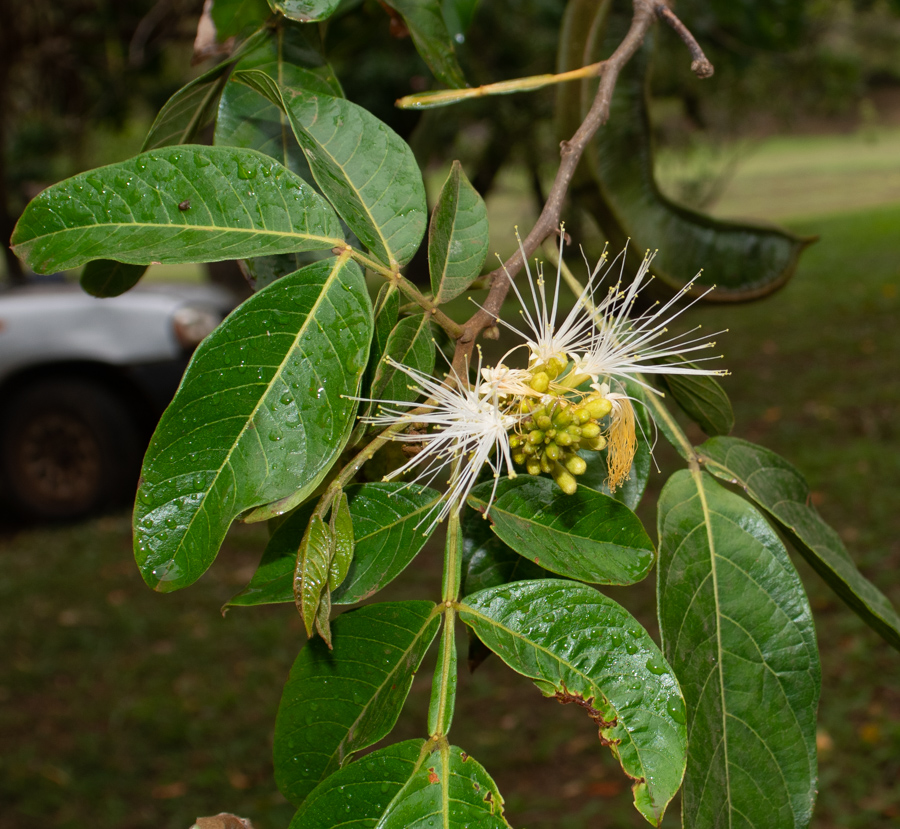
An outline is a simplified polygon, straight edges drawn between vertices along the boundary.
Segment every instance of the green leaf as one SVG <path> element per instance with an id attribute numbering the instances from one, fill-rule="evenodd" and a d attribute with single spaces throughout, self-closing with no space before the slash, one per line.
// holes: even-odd
<path id="1" fill-rule="evenodd" d="M 132 265 L 105 259 L 98 259 L 88 262 L 85 266 L 80 277 L 80 283 L 83 290 L 90 295 L 97 297 L 113 297 L 121 295 L 134 287 L 146 271 L 146 265 Z"/>
<path id="2" fill-rule="evenodd" d="M 354 527 L 355 545 L 354 555 L 347 576 L 331 597 L 332 604 L 353 604 L 376 593 L 396 577 L 412 560 L 426 541 L 426 536 L 416 529 L 417 525 L 440 498 L 440 492 L 419 485 L 381 482 L 353 486 L 345 490 Z M 226 606 L 248 606 L 293 602 L 293 577 L 297 551 L 315 505 L 311 503 L 300 508 L 281 524 L 270 539 L 258 568 L 247 587 L 230 600 Z"/>
<path id="3" fill-rule="evenodd" d="M 385 345 L 383 354 L 398 362 L 428 375 L 432 373 L 435 361 L 435 347 L 430 324 L 430 313 L 402 318 L 393 329 Z M 409 377 L 386 362 L 382 359 L 376 368 L 370 393 L 372 398 L 395 401 L 414 401 L 419 395 L 415 388 L 410 388 L 411 382 Z"/>
<path id="4" fill-rule="evenodd" d="M 444 742 L 411 740 L 378 750 L 332 775 L 313 792 L 296 814 L 289 829 L 363 829 L 367 827 L 382 829 L 431 829 L 435 827 L 470 827 L 480 829 L 508 829 L 509 825 L 503 817 L 503 800 L 495 784 L 481 765 L 465 752 Z"/>
<path id="5" fill-rule="evenodd" d="M 236 310 L 197 349 L 174 400 L 161 419 L 145 457 L 135 514 L 135 554 L 144 578 L 154 588 L 167 592 L 191 584 L 212 562 L 232 520 L 246 510 L 292 495 L 300 502 L 319 484 L 344 446 L 353 422 L 355 407 L 345 396 L 355 394 L 368 352 L 372 324 L 371 309 L 362 273 L 352 261 L 343 256 L 311 265 L 255 294 Z"/>
<path id="6" fill-rule="evenodd" d="M 444 618 L 440 639 L 436 666 L 433 675 L 427 722 L 429 734 L 444 736 L 449 732 L 454 713 L 458 675 L 457 664 L 457 649 L 455 633 L 455 613 L 447 611 L 443 614 Z"/>
<path id="7" fill-rule="evenodd" d="M 150 129 L 142 147 L 144 151 L 194 142 L 202 130 L 210 124 L 215 116 L 217 102 L 236 63 L 242 58 L 265 42 L 268 36 L 265 31 L 259 31 L 243 42 L 228 59 L 206 71 L 175 93 L 160 110 Z"/>
<path id="8" fill-rule="evenodd" d="M 330 519 L 330 533 L 334 549 L 331 555 L 331 566 L 329 572 L 328 586 L 329 591 L 333 591 L 345 580 L 353 557 L 355 544 L 353 523 L 346 492 L 342 492 L 333 504 Z"/>
<path id="9" fill-rule="evenodd" d="M 282 109 L 245 84 L 232 81 L 225 86 L 219 106 L 214 137 L 214 144 L 254 149 L 269 155 L 305 179 L 312 181 L 308 165 Z M 306 89 L 312 92 L 329 96 L 342 97 L 343 93 L 334 73 L 314 44 L 304 35 L 304 27 L 282 26 L 273 32 L 271 38 L 241 60 L 237 67 L 239 71 L 255 69 L 288 87 Z"/>
<path id="10" fill-rule="evenodd" d="M 581 706 L 599 728 L 599 739 L 616 754 L 626 774 L 634 781 L 633 791 L 636 809 L 651 823 L 658 826 L 668 804 L 681 784 L 685 766 L 686 735 L 684 702 L 675 676 L 648 634 L 624 608 L 586 585 L 557 580 L 522 581 L 469 595 L 459 606 L 460 616 L 485 644 L 517 672 L 532 679 L 544 695 Z"/>
<path id="11" fill-rule="evenodd" d="M 700 375 L 663 374 L 658 375 L 680 408 L 709 436 L 727 435 L 734 426 L 734 415 L 730 400 L 721 385 L 714 377 Z"/>
<path id="12" fill-rule="evenodd" d="M 488 220 L 485 202 L 466 177 L 459 162 L 454 161 L 449 175 L 443 186 L 431 218 L 428 241 L 428 255 L 431 285 L 435 303 L 442 304 L 462 294 L 480 273 L 488 250 L 489 241 Z"/>
<path id="13" fill-rule="evenodd" d="M 381 261 L 395 270 L 408 263 L 418 248 L 423 236 L 427 217 L 424 184 L 410 147 L 391 129 L 362 107 L 345 100 L 279 86 L 266 75 L 256 70 L 235 72 L 234 78 L 250 86 L 284 108 L 298 141 L 306 156 L 316 183 L 360 241 Z"/>
<path id="14" fill-rule="evenodd" d="M 438 80 L 450 87 L 461 88 L 467 85 L 455 53 L 455 47 L 444 19 L 439 0 L 385 0 L 386 4 L 397 11 L 402 17 L 409 31 L 418 52 Z"/>
<path id="15" fill-rule="evenodd" d="M 719 301 L 745 300 L 765 296 L 783 285 L 793 274 L 801 252 L 812 241 L 773 226 L 718 220 L 675 203 L 660 192 L 654 177 L 652 130 L 648 115 L 647 86 L 655 36 L 651 30 L 635 56 L 625 65 L 616 83 L 609 118 L 585 153 L 586 173 L 571 189 L 572 198 L 589 212 L 601 226 L 614 249 L 623 248 L 629 238 L 628 257 L 635 270 L 645 249 L 658 249 L 652 270 L 662 283 L 677 291 L 702 270 L 696 289 L 716 285 L 706 300 Z M 559 71 L 571 70 L 607 57 L 621 41 L 632 20 L 630 11 L 593 0 L 580 0 L 567 6 L 568 23 L 563 27 Z M 595 96 L 598 81 L 591 79 L 579 83 L 559 85 L 557 104 L 560 139 L 570 139 Z"/>
<path id="16" fill-rule="evenodd" d="M 312 636 L 316 624 L 320 601 L 323 591 L 327 591 L 329 573 L 334 544 L 328 528 L 318 515 L 313 515 L 299 547 L 296 558 L 293 587 L 295 603 L 303 621 L 308 636 Z"/>
<path id="17" fill-rule="evenodd" d="M 653 545 L 636 514 L 615 499 L 580 485 L 574 495 L 566 495 L 552 480 L 520 474 L 516 479 L 501 479 L 488 514 L 493 530 L 506 544 L 541 567 L 567 577 L 598 584 L 632 584 L 645 577 L 654 561 Z M 495 483 L 489 481 L 475 487 L 468 498 L 470 506 L 484 512 Z"/>
<path id="18" fill-rule="evenodd" d="M 332 601 L 336 604 L 352 604 L 375 594 L 402 572 L 418 553 L 428 537 L 419 526 L 441 497 L 437 491 L 420 485 L 379 482 L 348 488 L 347 492 L 356 538 L 355 554 L 346 580 L 333 594 Z"/>
<path id="19" fill-rule="evenodd" d="M 442 5 L 442 12 L 448 28 L 452 35 L 463 34 L 468 30 L 475 12 L 479 0 L 443 0 Z"/>
<path id="20" fill-rule="evenodd" d="M 740 497 L 726 491 L 706 474 L 680 471 L 664 487 L 659 504 L 658 610 L 665 652 L 680 681 L 689 714 L 689 754 L 683 794 L 683 814 L 691 816 L 691 827 L 745 826 L 772 829 L 808 826 L 815 797 L 816 777 L 816 709 L 819 695 L 820 669 L 811 612 L 799 578 L 783 546 L 761 515 Z"/>
<path id="21" fill-rule="evenodd" d="M 743 440 L 719 437 L 706 442 L 696 449 L 701 461 L 713 475 L 743 487 L 751 498 L 775 519 L 779 527 L 825 581 L 860 617 L 894 647 L 900 649 L 900 617 L 888 599 L 860 573 L 837 533 L 824 522 L 812 505 L 808 484 L 795 467 L 773 452 Z"/>
<path id="22" fill-rule="evenodd" d="M 472 509 L 465 509 L 462 520 L 463 554 L 461 594 L 465 596 L 476 591 L 515 581 L 552 577 L 548 571 L 515 552 L 492 531 L 490 523 L 482 514 Z"/>
<path id="23" fill-rule="evenodd" d="M 342 615 L 332 622 L 333 648 L 330 652 L 324 642 L 311 639 L 296 658 L 283 692 L 276 721 L 273 750 L 276 782 L 283 795 L 298 806 L 321 780 L 349 761 L 353 754 L 387 736 L 396 722 L 418 668 L 437 631 L 440 617 L 431 601 L 410 601 L 370 605 Z"/>
<path id="24" fill-rule="evenodd" d="M 217 40 L 224 41 L 230 37 L 238 35 L 250 28 L 258 27 L 270 17 L 270 10 L 265 0 L 214 0 L 211 13 L 216 28 Z"/>
<path id="25" fill-rule="evenodd" d="M 268 0 L 269 4 L 273 11 L 280 13 L 289 19 L 303 23 L 325 20 L 333 14 L 341 0 Z"/>
<path id="26" fill-rule="evenodd" d="M 77 267 L 93 259 L 105 258 L 132 264 L 210 262 L 258 255 L 330 248 L 344 244 L 339 222 L 328 204 L 298 177 L 261 153 L 233 148 L 186 146 L 171 150 L 147 152 L 125 161 L 72 177 L 41 192 L 27 207 L 12 236 L 13 249 L 37 273 L 47 273 Z"/>

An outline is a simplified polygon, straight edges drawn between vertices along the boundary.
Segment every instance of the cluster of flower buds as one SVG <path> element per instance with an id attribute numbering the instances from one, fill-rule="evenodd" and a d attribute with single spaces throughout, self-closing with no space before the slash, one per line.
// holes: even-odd
<path id="1" fill-rule="evenodd" d="M 594 394 L 576 403 L 563 397 L 545 397 L 538 400 L 525 398 L 519 403 L 520 420 L 515 434 L 510 436 L 509 443 L 514 463 L 524 467 L 529 474 L 537 475 L 543 472 L 551 475 L 565 493 L 572 494 L 577 490 L 576 477 L 586 471 L 586 462 L 578 453 L 579 449 L 602 450 L 607 444 L 599 421 L 611 413 L 612 403 L 599 394 Z"/>

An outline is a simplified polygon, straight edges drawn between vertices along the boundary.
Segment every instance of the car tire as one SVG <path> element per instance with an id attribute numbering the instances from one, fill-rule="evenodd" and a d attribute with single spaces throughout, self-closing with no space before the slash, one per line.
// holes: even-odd
<path id="1" fill-rule="evenodd" d="M 138 425 L 125 403 L 101 384 L 89 380 L 61 379 L 40 381 L 16 392 L 10 400 L 4 401 L 4 415 L 0 425 L 0 472 L 5 490 L 17 511 L 25 517 L 48 519 L 72 519 L 132 499 L 137 481 L 142 447 Z"/>

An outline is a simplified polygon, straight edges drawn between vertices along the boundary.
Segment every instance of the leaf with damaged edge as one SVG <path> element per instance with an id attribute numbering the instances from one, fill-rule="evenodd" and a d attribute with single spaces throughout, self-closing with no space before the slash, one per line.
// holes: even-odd
<path id="1" fill-rule="evenodd" d="M 871 627 L 895 648 L 900 649 L 900 616 L 887 598 L 867 579 L 860 573 L 837 533 L 824 522 L 812 505 L 811 495 L 807 482 L 795 467 L 775 453 L 746 441 L 733 438 L 716 437 L 696 448 L 700 461 L 717 477 L 742 486 L 753 500 L 773 517 L 801 554 L 835 592 Z"/>
<path id="2" fill-rule="evenodd" d="M 304 500 L 318 485 L 345 444 L 354 420 L 355 406 L 348 398 L 354 396 L 367 356 L 372 325 L 370 304 L 362 273 L 352 260 L 342 256 L 311 265 L 255 294 L 228 317 L 197 349 L 175 398 L 160 421 L 145 458 L 134 516 L 136 558 L 147 583 L 165 593 L 188 585 L 198 578 L 214 559 L 232 520 L 246 510 L 289 496 Z"/>
<path id="3" fill-rule="evenodd" d="M 513 479 L 504 478 L 499 481 L 489 515 L 493 531 L 509 546 L 543 568 L 567 577 L 598 584 L 632 584 L 645 577 L 654 561 L 653 544 L 636 515 L 623 504 L 608 496 L 580 485 L 574 495 L 567 495 L 550 479 L 521 475 Z M 488 481 L 475 487 L 469 495 L 469 505 L 484 512 L 496 482 Z"/>
<path id="4" fill-rule="evenodd" d="M 479 638 L 514 670 L 532 679 L 544 695 L 581 706 L 598 727 L 600 740 L 609 747 L 633 782 L 634 806 L 652 824 L 659 825 L 668 804 L 680 786 L 685 768 L 686 734 L 684 701 L 674 674 L 648 633 L 624 608 L 585 584 L 550 579 L 518 582 L 484 590 L 466 597 L 459 605 L 460 618 L 475 631 Z"/>
<path id="5" fill-rule="evenodd" d="M 440 617 L 431 601 L 409 601 L 369 605 L 337 617 L 332 624 L 332 651 L 321 641 L 310 640 L 297 656 L 281 697 L 275 728 L 273 752 L 276 782 L 283 795 L 298 806 L 318 783 L 350 760 L 354 753 L 369 746 L 388 735 L 397 720 L 417 670 L 438 629 Z"/>
<path id="6" fill-rule="evenodd" d="M 683 813 L 690 816 L 692 829 L 736 825 L 756 829 L 793 829 L 808 826 L 816 793 L 816 712 L 820 683 L 820 666 L 811 612 L 802 584 L 783 546 L 761 514 L 741 497 L 727 491 L 704 472 L 677 471 L 665 485 L 659 503 L 658 611 L 664 651 L 680 681 L 689 717 L 689 753 L 683 793 Z"/>

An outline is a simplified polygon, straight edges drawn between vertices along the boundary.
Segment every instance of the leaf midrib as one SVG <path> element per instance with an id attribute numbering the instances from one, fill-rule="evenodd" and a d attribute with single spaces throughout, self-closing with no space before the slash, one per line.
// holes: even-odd
<path id="1" fill-rule="evenodd" d="M 286 351 L 284 359 L 280 362 L 270 381 L 247 417 L 244 425 L 233 441 L 223 461 L 215 471 L 215 476 L 197 506 L 180 539 L 177 547 L 167 561 L 173 562 L 185 548 L 185 541 L 189 536 L 194 523 L 200 514 L 204 512 L 205 503 L 220 479 L 223 469 L 228 465 L 233 454 L 263 403 L 271 392 L 275 382 L 279 379 L 289 358 L 297 348 L 297 344 L 306 331 L 321 304 L 329 292 L 332 284 L 350 257 L 347 251 L 336 258 L 334 267 L 323 282 L 319 295 L 306 317 L 291 345 Z"/>

